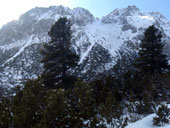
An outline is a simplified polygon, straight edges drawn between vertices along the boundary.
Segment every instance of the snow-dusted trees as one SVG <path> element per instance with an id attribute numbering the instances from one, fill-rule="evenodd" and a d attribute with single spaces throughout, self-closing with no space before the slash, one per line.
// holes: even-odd
<path id="1" fill-rule="evenodd" d="M 162 127 L 163 126 L 166 124 L 169 124 L 170 122 L 170 110 L 167 105 L 162 104 L 158 109 L 156 113 L 156 117 L 153 118 L 153 123 L 154 125 Z"/>
<path id="2" fill-rule="evenodd" d="M 167 90 L 169 85 L 168 70 L 169 65 L 165 54 L 163 53 L 163 49 L 164 45 L 162 41 L 162 35 L 160 31 L 153 25 L 147 28 L 144 33 L 141 43 L 137 48 L 139 49 L 138 52 L 132 52 L 135 50 L 127 50 L 123 50 L 118 52 L 116 57 L 116 63 L 114 67 L 114 74 L 118 80 L 120 84 L 119 88 L 121 88 L 123 95 L 124 98 L 129 100 L 131 91 L 133 94 L 134 101 L 140 102 L 139 103 L 139 105 L 135 108 L 137 109 L 137 113 L 144 114 L 152 113 L 154 110 L 154 101 L 157 101 L 168 96 Z"/>

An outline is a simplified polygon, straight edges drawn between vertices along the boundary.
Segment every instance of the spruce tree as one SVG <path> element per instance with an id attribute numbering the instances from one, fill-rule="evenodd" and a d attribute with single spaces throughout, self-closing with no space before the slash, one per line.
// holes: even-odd
<path id="1" fill-rule="evenodd" d="M 72 73 L 71 73 L 73 68 L 77 65 L 79 58 L 77 54 L 75 53 L 73 48 L 72 47 L 71 39 L 72 37 L 71 25 L 70 21 L 66 18 L 60 18 L 51 28 L 51 29 L 48 34 L 51 38 L 51 39 L 49 42 L 44 45 L 44 48 L 41 53 L 42 53 L 43 57 L 42 62 L 44 65 L 44 72 L 42 76 L 43 76 L 45 85 L 51 88 L 61 87 L 65 88 L 69 86 L 68 84 L 72 83 L 73 79 Z"/>
<path id="2" fill-rule="evenodd" d="M 162 39 L 162 35 L 160 31 L 153 25 L 149 27 L 148 27 L 144 33 L 144 36 L 141 42 L 140 48 L 139 51 L 139 56 L 137 60 L 137 64 L 136 64 L 139 71 L 142 72 L 151 74 L 160 73 L 164 72 L 168 67 L 168 62 L 166 58 L 166 56 L 163 52 L 163 49 L 164 45 L 161 39 Z"/>

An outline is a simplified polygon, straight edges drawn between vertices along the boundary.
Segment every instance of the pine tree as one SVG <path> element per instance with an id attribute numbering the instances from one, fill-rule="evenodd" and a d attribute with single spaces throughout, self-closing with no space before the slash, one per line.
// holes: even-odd
<path id="1" fill-rule="evenodd" d="M 169 124 L 170 122 L 170 110 L 167 105 L 162 104 L 158 109 L 158 111 L 156 113 L 156 117 L 153 118 L 153 124 L 157 126 L 164 126 L 165 124 Z"/>
<path id="2" fill-rule="evenodd" d="M 44 107 L 44 96 L 45 92 L 44 88 L 41 83 L 39 79 L 37 80 L 30 80 L 26 82 L 23 88 L 24 89 L 18 88 L 16 88 L 16 94 L 12 99 L 12 108 L 11 112 L 13 115 L 12 119 L 13 121 L 13 127 L 22 128 L 28 128 L 33 127 L 38 123 L 42 116 L 42 114 Z"/>
<path id="3" fill-rule="evenodd" d="M 151 74 L 160 73 L 164 72 L 168 67 L 168 62 L 166 58 L 166 56 L 163 52 L 163 49 L 164 45 L 161 39 L 162 39 L 162 35 L 160 31 L 153 25 L 149 27 L 148 27 L 144 33 L 144 36 L 140 46 L 139 52 L 139 56 L 137 60 L 137 64 L 136 65 L 140 72 L 151 73 Z"/>
<path id="4" fill-rule="evenodd" d="M 47 96 L 46 103 L 46 107 L 43 113 L 43 117 L 41 121 L 40 127 L 43 128 L 62 128 L 69 127 L 69 119 L 71 118 L 69 112 L 70 114 L 68 103 L 67 105 L 67 100 L 65 96 L 65 90 L 63 89 L 60 89 L 56 90 L 50 90 L 47 95 L 46 98 Z"/>
<path id="5" fill-rule="evenodd" d="M 81 82 L 77 82 L 75 86 L 74 90 L 73 94 L 74 92 L 76 99 L 77 97 L 77 106 L 79 113 L 79 118 L 82 118 L 85 122 L 86 120 L 86 126 L 91 126 L 92 128 L 92 124 L 95 125 L 96 125 L 97 121 L 96 123 L 97 119 L 96 121 L 97 118 L 95 118 L 97 114 L 96 111 L 96 107 L 95 98 L 93 93 L 93 89 L 91 85 L 87 84 L 84 84 L 86 83 L 79 81 Z"/>
<path id="6" fill-rule="evenodd" d="M 108 95 L 105 100 L 105 102 L 102 106 L 101 104 L 101 107 L 99 111 L 100 111 L 99 113 L 106 119 L 108 124 L 109 124 L 113 127 L 119 127 L 119 125 L 122 125 L 124 120 L 123 120 L 121 116 L 123 111 L 121 110 L 123 110 L 121 104 L 116 99 L 114 96 L 114 94 L 110 91 L 109 90 Z"/>
<path id="7" fill-rule="evenodd" d="M 67 88 L 70 84 L 74 80 L 72 74 L 72 69 L 77 65 L 79 58 L 77 54 L 75 53 L 73 47 L 72 49 L 71 37 L 72 39 L 71 25 L 70 21 L 66 18 L 60 18 L 51 28 L 51 29 L 48 34 L 51 38 L 51 40 L 47 43 L 44 46 L 44 48 L 41 53 L 42 53 L 43 57 L 42 62 L 44 65 L 44 72 L 42 76 L 43 76 L 45 85 L 51 88 L 55 88 L 60 86 L 61 87 Z"/>

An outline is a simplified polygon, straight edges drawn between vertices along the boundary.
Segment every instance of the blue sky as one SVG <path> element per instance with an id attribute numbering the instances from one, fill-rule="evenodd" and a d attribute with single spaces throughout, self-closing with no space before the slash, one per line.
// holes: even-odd
<path id="1" fill-rule="evenodd" d="M 170 20 L 170 0 L 0 0 L 0 26 L 12 20 L 14 20 L 18 18 L 19 16 L 32 8 L 37 7 L 48 7 L 52 5 L 61 5 L 66 6 L 70 8 L 81 7 L 88 9 L 95 17 L 97 17 L 101 18 L 101 17 L 106 15 L 112 11 L 117 8 L 124 8 L 128 6 L 129 5 L 135 5 L 143 12 L 159 11 L 160 12 L 168 19 Z"/>
<path id="2" fill-rule="evenodd" d="M 112 11 L 116 8 L 124 8 L 128 6 L 129 5 L 135 5 L 143 12 L 159 11 L 160 12 L 168 19 L 170 20 L 170 0 L 70 0 L 69 3 L 69 5 L 71 8 L 76 7 L 78 6 L 83 7 L 89 10 L 95 16 L 100 18 L 101 17 L 107 14 Z"/>

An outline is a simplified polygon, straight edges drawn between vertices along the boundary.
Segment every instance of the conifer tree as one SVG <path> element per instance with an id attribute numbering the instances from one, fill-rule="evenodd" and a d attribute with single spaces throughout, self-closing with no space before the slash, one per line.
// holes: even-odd
<path id="1" fill-rule="evenodd" d="M 162 35 L 160 31 L 153 25 L 149 27 L 148 27 L 144 33 L 144 36 L 140 46 L 139 52 L 139 56 L 137 60 L 137 64 L 136 65 L 140 72 L 151 73 L 151 74 L 160 73 L 164 72 L 168 67 L 168 62 L 166 58 L 166 56 L 163 52 L 163 49 L 164 45 L 161 39 L 162 39 Z"/>
<path id="2" fill-rule="evenodd" d="M 41 128 L 62 128 L 69 127 L 69 117 L 70 119 L 69 109 L 65 95 L 65 93 L 64 89 L 58 89 L 57 91 L 55 90 L 50 90 L 47 95 L 46 104 L 47 102 L 46 109 L 44 111 L 42 120 L 41 121 Z"/>
<path id="3" fill-rule="evenodd" d="M 158 109 L 158 111 L 156 113 L 156 117 L 153 118 L 153 124 L 157 126 L 161 126 L 161 127 L 165 125 L 165 124 L 169 124 L 170 122 L 170 110 L 167 105 L 162 104 Z"/>
<path id="4" fill-rule="evenodd" d="M 86 125 L 91 126 L 92 128 L 92 124 L 96 125 L 97 121 L 96 114 L 97 114 L 96 112 L 96 108 L 95 97 L 94 97 L 92 85 L 88 84 L 86 84 L 80 81 L 81 82 L 77 82 L 74 89 L 75 98 L 76 96 L 78 103 L 77 101 L 77 106 L 79 113 L 79 118 L 81 118 L 86 121 Z"/>
<path id="5" fill-rule="evenodd" d="M 102 106 L 99 111 L 100 111 L 99 113 L 106 119 L 108 124 L 109 124 L 113 127 L 119 127 L 119 124 L 120 126 L 123 122 L 123 120 L 121 116 L 123 111 L 122 112 L 122 107 L 120 103 L 116 99 L 114 96 L 114 94 L 110 91 L 109 93 L 108 91 L 108 96 L 106 97 L 105 102 Z"/>
<path id="6" fill-rule="evenodd" d="M 51 28 L 51 29 L 48 34 L 51 38 L 51 40 L 47 43 L 44 46 L 44 48 L 41 53 L 42 53 L 43 57 L 42 62 L 44 65 L 44 72 L 42 76 L 43 76 L 45 85 L 51 88 L 55 88 L 57 85 L 59 88 L 59 85 L 64 88 L 69 84 L 73 82 L 72 70 L 77 64 L 79 59 L 78 55 L 75 53 L 73 48 L 72 47 L 71 39 L 72 37 L 71 25 L 70 21 L 66 18 L 60 18 Z"/>
<path id="7" fill-rule="evenodd" d="M 16 94 L 12 99 L 12 108 L 11 113 L 13 114 L 12 118 L 13 122 L 13 127 L 16 128 L 28 128 L 33 127 L 38 123 L 42 116 L 42 114 L 44 107 L 44 96 L 45 92 L 44 88 L 41 84 L 40 80 L 39 79 L 37 80 L 30 80 L 26 82 L 23 88 L 23 89 L 17 87 L 16 89 L 15 87 L 16 93 Z"/>

